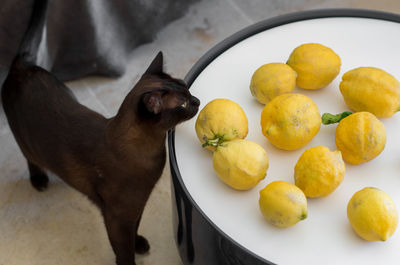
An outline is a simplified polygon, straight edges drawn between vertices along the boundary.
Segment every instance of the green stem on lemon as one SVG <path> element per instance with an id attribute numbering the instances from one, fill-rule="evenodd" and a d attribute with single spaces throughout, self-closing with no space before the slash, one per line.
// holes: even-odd
<path id="1" fill-rule="evenodd" d="M 308 214 L 307 212 L 303 213 L 302 214 L 300 217 L 300 220 L 303 220 L 307 218 Z"/>
<path id="2" fill-rule="evenodd" d="M 326 125 L 337 123 L 341 121 L 344 118 L 352 114 L 352 112 L 345 111 L 345 112 L 338 114 L 334 115 L 329 113 L 324 113 L 322 116 L 322 122 L 325 126 Z"/>
<path id="3" fill-rule="evenodd" d="M 213 139 L 209 139 L 207 140 L 206 141 L 202 146 L 202 147 L 211 146 L 216 147 L 220 145 L 224 142 L 224 137 L 219 135 L 215 135 Z"/>

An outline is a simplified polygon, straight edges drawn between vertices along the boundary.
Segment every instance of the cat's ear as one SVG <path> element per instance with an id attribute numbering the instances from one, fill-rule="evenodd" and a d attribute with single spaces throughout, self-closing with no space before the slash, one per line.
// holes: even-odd
<path id="1" fill-rule="evenodd" d="M 155 114 L 159 114 L 161 112 L 163 105 L 162 107 L 162 103 L 161 94 L 157 92 L 153 93 L 148 93 L 143 96 L 142 100 L 148 112 Z"/>
<path id="2" fill-rule="evenodd" d="M 152 62 L 146 71 L 145 74 L 150 74 L 155 75 L 163 73 L 163 53 L 160 51 L 153 60 Z"/>

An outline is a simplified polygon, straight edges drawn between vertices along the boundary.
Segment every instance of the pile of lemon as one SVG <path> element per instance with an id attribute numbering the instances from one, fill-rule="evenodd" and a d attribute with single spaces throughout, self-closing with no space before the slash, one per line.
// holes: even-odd
<path id="1" fill-rule="evenodd" d="M 378 118 L 389 118 L 400 109 L 400 83 L 391 75 L 383 70 L 372 67 L 359 67 L 345 73 L 339 86 L 345 102 L 354 113 L 348 111 L 335 115 L 324 113 L 321 118 L 317 105 L 308 97 L 299 93 L 292 93 L 296 86 L 302 89 L 313 90 L 320 89 L 330 84 L 340 72 L 341 59 L 333 50 L 321 44 L 310 43 L 301 45 L 293 50 L 286 63 L 271 63 L 263 65 L 254 72 L 250 84 L 250 91 L 257 101 L 265 105 L 262 111 L 260 122 L 262 134 L 277 148 L 284 150 L 296 150 L 307 145 L 319 131 L 322 124 L 338 123 L 335 134 L 335 142 L 338 150 L 331 151 L 327 147 L 319 146 L 308 148 L 299 158 L 294 168 L 294 184 L 283 181 L 273 181 L 260 191 L 259 205 L 262 215 L 272 224 L 279 227 L 290 227 L 307 217 L 307 198 L 323 197 L 332 193 L 341 183 L 345 174 L 345 162 L 356 165 L 370 161 L 382 152 L 386 143 L 386 133 L 384 125 Z M 200 112 L 197 118 L 195 128 L 198 137 L 203 146 L 213 152 L 213 166 L 220 179 L 232 188 L 239 190 L 250 190 L 266 177 L 269 164 L 267 152 L 255 142 L 244 140 L 248 132 L 248 122 L 244 111 L 238 104 L 228 99 L 215 99 L 207 104 Z M 385 192 L 376 188 L 367 187 L 355 193 L 348 203 L 347 208 L 348 219 L 355 232 L 362 238 L 369 241 L 386 240 L 395 232 L 398 221 L 398 215 L 395 203 Z"/>

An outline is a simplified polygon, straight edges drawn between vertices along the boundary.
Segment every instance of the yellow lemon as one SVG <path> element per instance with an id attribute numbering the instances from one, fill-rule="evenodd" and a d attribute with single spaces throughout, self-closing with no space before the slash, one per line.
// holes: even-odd
<path id="1" fill-rule="evenodd" d="M 261 116 L 261 124 L 262 132 L 267 139 L 276 147 L 285 150 L 293 150 L 298 149 L 306 145 L 319 131 L 321 124 L 321 119 L 319 111 L 315 103 L 308 97 L 301 94 L 284 94 L 275 98 L 264 107 Z"/>
<path id="2" fill-rule="evenodd" d="M 343 180 L 345 172 L 345 164 L 342 158 L 340 151 L 330 151 L 327 147 L 321 146 L 317 146 L 308 149 L 302 154 L 295 166 L 295 174 L 294 172 L 295 185 L 301 189 L 307 197 L 315 197 L 326 196 L 333 192 Z"/>
<path id="3" fill-rule="evenodd" d="M 213 166 L 219 177 L 224 183 L 237 190 L 247 190 L 252 188 L 258 184 L 261 180 L 265 178 L 269 165 L 267 153 L 260 145 L 251 141 L 240 139 L 225 142 L 216 148 L 213 154 Z"/>
<path id="4" fill-rule="evenodd" d="M 355 232 L 362 238 L 368 241 L 386 241 L 396 230 L 398 222 L 398 214 L 396 206 L 394 202 L 390 197 L 390 196 L 383 191 L 372 187 L 367 187 L 355 193 L 350 200 L 347 207 L 347 215 L 351 225 Z"/>
<path id="5" fill-rule="evenodd" d="M 296 84 L 296 78 L 297 74 L 291 67 L 285 64 L 281 63 L 270 63 L 262 66 L 255 71 L 252 77 L 250 87 L 251 93 L 260 103 L 265 104 L 267 103 L 275 97 L 279 95 L 287 93 L 291 93 L 294 89 Z"/>
<path id="6" fill-rule="evenodd" d="M 287 64 L 293 68 L 297 73 L 297 86 L 304 89 L 319 89 L 324 87 L 333 81 L 340 71 L 341 61 L 340 57 L 331 49 L 323 45 L 316 43 L 307 43 L 299 46 L 293 50 L 288 59 Z"/>
<path id="7" fill-rule="evenodd" d="M 263 189 L 260 191 L 259 206 L 264 218 L 272 224 L 276 226 L 284 228 L 292 226 L 302 220 L 307 219 L 307 200 L 303 192 L 296 186 L 288 182 L 282 181 L 274 181 L 269 184 Z"/>
<path id="8" fill-rule="evenodd" d="M 384 149 L 386 142 L 386 131 L 382 122 L 377 119 L 374 115 L 368 112 L 358 112 L 348 116 L 340 121 L 336 129 L 335 138 L 336 146 L 341 152 L 344 160 L 352 164 L 360 164 L 371 160 L 380 154 Z"/>
<path id="9" fill-rule="evenodd" d="M 343 76 L 340 85 L 340 90 L 347 105 L 353 110 L 358 112 L 361 111 L 367 111 L 372 113 L 379 118 L 386 118 L 390 117 L 399 110 L 400 104 L 400 84 L 393 76 L 381 69 L 370 67 L 360 67 L 347 72 Z"/>
<path id="10" fill-rule="evenodd" d="M 203 146 L 211 150 L 215 150 L 215 147 L 225 141 L 236 139 L 242 139 L 246 137 L 248 132 L 248 121 L 244 111 L 236 102 L 228 99 L 216 99 L 211 101 L 200 111 L 195 124 L 195 128 L 197 136 Z"/>

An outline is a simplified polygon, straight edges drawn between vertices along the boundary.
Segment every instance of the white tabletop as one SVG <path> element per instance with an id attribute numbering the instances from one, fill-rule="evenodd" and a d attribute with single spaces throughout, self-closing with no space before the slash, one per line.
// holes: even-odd
<path id="1" fill-rule="evenodd" d="M 324 198 L 308 199 L 308 218 L 289 229 L 276 228 L 264 220 L 258 208 L 259 191 L 272 181 L 283 180 L 293 183 L 294 166 L 304 150 L 313 146 L 323 145 L 336 150 L 334 139 L 336 125 L 323 126 L 315 138 L 305 147 L 295 151 L 281 151 L 272 146 L 262 134 L 260 126 L 260 115 L 263 108 L 251 95 L 249 87 L 252 74 L 261 65 L 272 62 L 286 62 L 291 51 L 300 44 L 314 42 L 320 43 L 331 48 L 341 57 L 342 65 L 339 75 L 328 87 L 315 91 L 308 91 L 296 88 L 295 92 L 304 94 L 312 98 L 318 106 L 321 114 L 325 112 L 336 113 L 348 110 L 338 89 L 342 75 L 348 70 L 361 66 L 371 66 L 383 69 L 400 80 L 400 24 L 381 20 L 361 18 L 325 18 L 302 21 L 283 25 L 263 32 L 246 39 L 224 52 L 205 68 L 191 86 L 191 92 L 201 100 L 201 108 L 210 101 L 216 98 L 227 98 L 233 100 L 243 107 L 249 121 L 249 133 L 246 139 L 257 142 L 268 152 L 270 164 L 266 178 L 251 190 L 242 192 L 233 190 L 219 180 L 212 166 L 212 152 L 202 148 L 196 136 L 194 126 L 196 117 L 177 127 L 175 138 L 176 155 L 179 168 L 185 187 L 200 208 L 215 225 L 235 241 L 252 252 L 274 263 L 283 264 L 398 264 L 400 259 L 400 231 L 396 231 L 394 235 L 385 242 L 368 242 L 361 239 L 353 232 L 346 215 L 347 203 L 355 192 L 367 186 L 372 186 L 382 189 L 390 195 L 400 210 L 400 113 L 384 121 L 387 133 L 387 143 L 383 152 L 375 159 L 368 163 L 356 166 L 346 164 L 346 173 L 343 182 L 333 193 Z"/>

